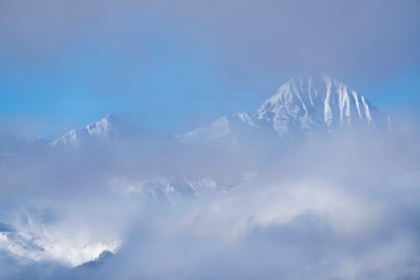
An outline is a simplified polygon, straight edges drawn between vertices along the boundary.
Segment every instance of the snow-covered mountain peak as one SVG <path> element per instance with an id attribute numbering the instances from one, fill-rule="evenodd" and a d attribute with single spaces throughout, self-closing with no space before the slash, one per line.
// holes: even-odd
<path id="1" fill-rule="evenodd" d="M 275 95 L 268 99 L 260 106 L 255 115 L 255 118 L 272 123 L 275 130 L 281 137 L 290 136 L 301 134 L 311 135 L 315 130 L 326 130 L 330 132 L 337 130 L 345 129 L 350 126 L 357 126 L 372 129 L 376 126 L 374 115 L 378 115 L 379 110 L 369 101 L 344 84 L 319 71 L 303 71 L 295 76 L 279 88 Z"/>
<path id="2" fill-rule="evenodd" d="M 253 115 L 245 114 L 239 114 L 229 117 L 222 117 L 206 127 L 176 137 L 184 142 L 203 142 L 212 141 L 228 135 L 255 135 L 256 132 L 270 134 L 270 130 L 282 138 L 291 139 L 302 136 L 311 138 L 320 134 L 331 133 L 353 129 L 381 138 L 388 133 L 406 135 L 409 128 L 404 128 L 399 122 L 380 111 L 369 100 L 352 89 L 321 71 L 310 69 L 297 74 L 281 86 L 274 95 L 265 101 Z"/>
<path id="3" fill-rule="evenodd" d="M 124 135 L 124 136 L 137 135 L 138 133 L 138 129 L 126 123 L 111 115 L 109 115 L 104 118 L 98 121 L 81 128 L 72 130 L 63 136 L 52 142 L 51 145 L 54 148 L 61 146 L 74 147 L 79 147 L 84 144 L 93 142 L 106 143 L 110 141 L 118 138 Z"/>
<path id="4" fill-rule="evenodd" d="M 69 131 L 67 134 L 50 143 L 50 145 L 54 150 L 60 147 L 65 149 L 78 148 L 82 146 L 89 148 L 98 147 L 98 144 L 116 144 L 124 142 L 124 146 L 129 143 L 139 145 L 140 143 L 149 142 L 164 141 L 170 138 L 164 135 L 151 131 L 147 131 L 132 125 L 111 115 L 109 115 L 104 118 L 90 124 L 85 127 L 80 128 Z"/>

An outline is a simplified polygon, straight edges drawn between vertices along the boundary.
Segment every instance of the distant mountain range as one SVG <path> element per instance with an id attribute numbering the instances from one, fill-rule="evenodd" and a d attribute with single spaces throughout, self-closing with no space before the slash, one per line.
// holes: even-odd
<path id="1" fill-rule="evenodd" d="M 367 135 L 370 140 L 381 141 L 388 138 L 408 140 L 413 137 L 415 131 L 412 127 L 381 111 L 367 99 L 342 83 L 321 72 L 315 71 L 303 71 L 292 78 L 280 87 L 275 95 L 263 102 L 261 106 L 252 114 L 244 113 L 221 117 L 209 125 L 187 133 L 170 136 L 142 130 L 124 122 L 112 116 L 108 116 L 85 127 L 72 130 L 58 139 L 51 141 L 39 139 L 26 143 L 19 141 L 5 132 L 0 132 L 0 155 L 7 156 L 18 153 L 30 154 L 65 149 L 75 149 L 85 146 L 94 146 L 118 142 L 122 139 L 129 139 L 133 142 L 150 139 L 157 139 L 185 143 L 227 142 L 231 143 L 244 142 L 251 142 L 255 139 L 266 139 L 289 140 L 301 138 L 313 139 L 321 135 L 333 134 L 342 131 L 357 130 Z"/>

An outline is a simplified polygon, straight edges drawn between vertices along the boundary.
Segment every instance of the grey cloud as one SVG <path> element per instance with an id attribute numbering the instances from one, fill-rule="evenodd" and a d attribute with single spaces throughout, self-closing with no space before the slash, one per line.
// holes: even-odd
<path id="1" fill-rule="evenodd" d="M 59 156 L 54 161 L 38 162 L 37 171 L 27 172 L 31 165 L 10 165 L 3 171 L 23 185 L 20 192 L 3 188 L 3 199 L 10 204 L 1 204 L 2 213 L 6 215 L 23 209 L 32 220 L 39 219 L 51 239 L 58 234 L 58 242 L 73 241 L 69 236 L 82 237 L 89 231 L 92 242 L 104 236 L 117 236 L 125 241 L 116 255 L 98 269 L 80 274 L 80 279 L 171 279 L 230 279 L 240 277 L 244 279 L 277 279 L 283 277 L 290 279 L 373 279 L 418 278 L 418 245 L 420 241 L 418 234 L 419 207 L 417 201 L 420 178 L 418 170 L 419 162 L 409 151 L 397 146 L 377 154 L 359 144 L 363 141 L 347 133 L 307 145 L 300 143 L 287 146 L 287 150 L 276 152 L 273 145 L 258 153 L 235 153 L 235 147 L 227 147 L 223 150 L 207 148 L 200 153 L 198 148 L 189 150 L 172 149 L 164 143 L 149 145 L 131 153 L 138 155 L 145 149 L 142 157 L 128 157 L 118 149 L 99 157 L 93 153 L 89 154 L 89 162 L 84 157 L 66 158 Z M 109 189 L 108 178 L 115 176 L 144 176 L 157 170 L 164 170 L 166 176 L 207 176 L 235 178 L 240 171 L 248 168 L 259 170 L 258 176 L 242 182 L 228 192 L 219 191 L 172 197 L 172 204 L 164 200 L 160 202 Z M 6 272 L 5 279 L 21 278 L 26 275 L 63 279 L 63 273 L 69 273 L 61 265 L 29 263 L 15 270 Z M 161 168 L 154 169 L 155 164 Z"/>
<path id="2" fill-rule="evenodd" d="M 35 2 L 21 1 L 2 1 L 1 30 L 3 41 L 3 49 L 22 54 L 42 51 L 46 56 L 62 51 L 71 46 L 73 41 L 85 37 L 126 50 L 130 49 L 132 54 L 141 51 L 152 34 L 146 26 L 136 25 L 136 21 L 152 19 L 166 27 L 168 31 L 201 43 L 212 45 L 213 50 L 221 50 L 226 60 L 242 67 L 259 69 L 264 72 L 282 69 L 289 74 L 303 66 L 317 66 L 327 72 L 351 79 L 361 80 L 368 76 L 378 78 L 388 77 L 400 70 L 417 65 L 419 61 L 420 33 L 417 12 L 420 8 L 418 0 L 401 2 L 372 0 L 366 1 L 266 1 L 259 2 L 251 1 L 127 1 L 52 1 L 44 0 Z M 134 30 L 127 32 L 133 24 L 138 27 Z M 214 43 L 217 39 L 219 46 Z M 184 47 L 189 48 L 188 43 Z"/>

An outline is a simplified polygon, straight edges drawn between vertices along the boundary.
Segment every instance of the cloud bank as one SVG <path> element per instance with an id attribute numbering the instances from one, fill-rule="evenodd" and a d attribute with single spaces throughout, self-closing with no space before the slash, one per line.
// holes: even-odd
<path id="1" fill-rule="evenodd" d="M 419 265 L 419 240 L 417 223 L 419 219 L 418 195 L 420 182 L 419 161 L 407 147 L 397 147 L 374 151 L 359 138 L 346 134 L 324 139 L 319 142 L 287 144 L 285 150 L 275 150 L 276 145 L 258 149 L 260 153 L 234 153 L 235 147 L 229 146 L 192 148 L 195 156 L 188 158 L 188 151 L 159 144 L 157 149 L 142 158 L 121 157 L 121 161 L 103 170 L 103 157 L 83 165 L 84 158 L 74 159 L 71 165 L 58 165 L 55 172 L 61 176 L 47 178 L 41 173 L 32 174 L 32 179 L 38 178 L 38 184 L 23 184 L 19 192 L 2 189 L 6 203 L 2 204 L 3 221 L 2 240 L 12 240 L 11 230 L 25 234 L 19 239 L 13 239 L 14 250 L 2 247 L 3 279 L 17 279 L 29 276 L 44 279 L 174 279 L 229 279 L 233 278 L 292 279 L 416 279 L 420 276 Z M 197 192 L 176 193 L 179 174 L 191 181 L 198 178 L 213 178 L 215 184 L 233 185 L 233 188 L 197 187 Z M 71 267 L 94 258 L 105 248 L 116 253 L 97 269 L 78 270 Z M 143 182 L 155 175 L 139 172 L 152 162 L 165 163 L 165 173 L 158 174 L 166 180 L 151 186 Z M 25 247 L 24 235 L 32 237 L 34 246 L 48 245 L 55 248 L 34 249 Z M 219 165 L 227 161 L 235 168 L 220 170 Z M 182 158 L 189 163 L 187 169 L 176 165 Z M 55 164 L 70 160 L 59 155 Z M 16 174 L 30 174 L 15 167 Z M 121 166 L 134 166 L 130 171 Z"/>

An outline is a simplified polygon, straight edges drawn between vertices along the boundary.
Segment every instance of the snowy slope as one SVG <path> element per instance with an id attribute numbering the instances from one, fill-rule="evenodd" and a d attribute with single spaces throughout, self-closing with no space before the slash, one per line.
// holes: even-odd
<path id="1" fill-rule="evenodd" d="M 50 143 L 50 146 L 55 150 L 62 148 L 68 149 L 69 148 L 78 148 L 84 146 L 103 144 L 107 144 L 118 141 L 120 139 L 133 139 L 158 138 L 161 136 L 153 132 L 144 131 L 121 120 L 113 116 L 109 115 L 107 117 L 84 127 L 72 130 L 63 136 Z"/>
<path id="2" fill-rule="evenodd" d="M 254 122 L 253 118 L 248 114 L 244 113 L 240 113 L 235 115 L 227 117 L 222 117 L 217 120 L 208 126 L 192 131 L 188 133 L 184 134 L 175 135 L 175 139 L 185 143 L 202 143 L 209 142 L 214 140 L 223 138 L 228 136 L 232 136 L 230 139 L 234 141 L 239 136 L 254 133 L 258 133 L 258 126 Z"/>
<path id="3" fill-rule="evenodd" d="M 107 117 L 96 122 L 92 123 L 85 127 L 77 129 L 72 130 L 63 136 L 52 142 L 51 145 L 53 148 L 57 148 L 61 146 L 69 146 L 78 147 L 86 143 L 90 143 L 94 141 L 103 142 L 107 142 L 113 139 L 117 139 L 119 135 L 119 131 L 118 127 L 120 123 L 115 117 L 111 116 L 107 116 Z"/>

